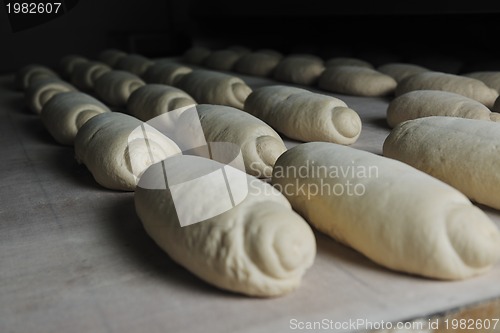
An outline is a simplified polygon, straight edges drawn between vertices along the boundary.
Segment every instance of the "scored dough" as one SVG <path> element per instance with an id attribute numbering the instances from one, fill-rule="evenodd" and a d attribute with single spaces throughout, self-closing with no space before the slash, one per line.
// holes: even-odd
<path id="1" fill-rule="evenodd" d="M 80 92 L 75 91 L 71 92 L 63 92 L 56 95 L 45 104 L 41 112 L 41 120 L 45 127 L 54 139 L 59 143 L 65 145 L 73 145 L 75 137 L 79 129 L 86 121 L 99 114 L 112 111 L 108 107 L 93 97 L 87 94 Z"/>
<path id="2" fill-rule="evenodd" d="M 276 160 L 286 149 L 284 142 L 277 132 L 261 120 L 241 110 L 226 106 L 201 104 L 196 106 L 204 133 L 207 142 L 228 142 L 236 144 L 241 150 L 245 166 L 246 172 L 259 178 L 269 178 L 272 172 L 272 168 Z"/>
<path id="3" fill-rule="evenodd" d="M 136 211 L 148 235 L 176 262 L 206 282 L 221 289 L 256 297 L 275 297 L 287 294 L 298 288 L 305 273 L 312 266 L 316 253 L 316 240 L 311 228 L 299 215 L 292 210 L 286 198 L 268 184 L 238 170 L 209 159 L 195 156 L 180 155 L 172 157 L 147 169 L 140 181 L 134 195 Z M 228 188 L 223 179 L 195 188 L 191 186 L 181 186 L 182 193 L 176 188 L 175 194 L 169 189 L 150 189 L 144 185 L 144 179 L 164 179 L 163 170 L 166 170 L 169 186 L 173 180 L 210 180 L 216 177 L 199 177 L 209 170 L 221 171 L 223 167 L 229 175 L 243 176 L 247 184 L 248 192 L 241 203 L 220 211 L 222 204 L 218 195 L 228 193 Z M 176 205 L 181 199 L 189 204 L 186 210 L 190 217 L 195 218 L 198 211 L 214 216 L 197 223 L 181 227 L 178 215 L 182 209 L 177 209 Z"/>
<path id="4" fill-rule="evenodd" d="M 28 88 L 32 83 L 39 79 L 44 79 L 49 77 L 52 78 L 61 78 L 55 71 L 50 68 L 43 65 L 35 64 L 29 64 L 19 69 L 16 74 L 15 79 L 15 86 L 20 90 L 24 90 Z"/>
<path id="5" fill-rule="evenodd" d="M 245 103 L 244 110 L 262 120 L 281 133 L 292 139 L 303 141 L 327 141 L 342 144 L 352 144 L 358 139 L 361 132 L 362 124 L 359 115 L 341 100 L 331 96 L 314 93 L 304 89 L 279 85 L 258 88 L 250 94 Z"/>
<path id="6" fill-rule="evenodd" d="M 142 77 L 145 82 L 150 83 L 154 83 L 168 85 L 173 85 L 184 75 L 193 72 L 191 68 L 183 65 L 158 61 L 153 65 L 149 67 Z"/>
<path id="7" fill-rule="evenodd" d="M 78 162 L 84 164 L 91 173 L 98 184 L 108 189 L 126 191 L 134 191 L 139 177 L 151 164 L 158 162 L 170 156 L 181 153 L 179 147 L 171 140 L 150 126 L 132 116 L 118 112 L 106 112 L 95 116 L 84 123 L 78 131 L 74 141 L 75 156 Z"/>
<path id="8" fill-rule="evenodd" d="M 292 54 L 283 58 L 274 69 L 273 74 L 273 78 L 279 81 L 310 86 L 315 84 L 321 74 L 325 69 L 324 63 L 321 58 L 310 55 Z"/>
<path id="9" fill-rule="evenodd" d="M 374 97 L 379 97 L 393 94 L 398 83 L 391 77 L 371 68 L 356 66 L 335 66 L 333 67 L 328 67 L 321 75 L 318 82 L 318 87 L 331 92 L 357 96 Z"/>
<path id="10" fill-rule="evenodd" d="M 445 91 L 431 90 L 416 90 L 401 95 L 393 99 L 389 104 L 387 110 L 387 123 L 392 128 L 398 124 L 408 120 L 432 116 L 447 116 L 483 120 L 496 120 L 500 114 L 491 112 L 484 104 L 459 94 Z"/>
<path id="11" fill-rule="evenodd" d="M 114 69 L 127 71 L 140 77 L 147 71 L 147 69 L 155 63 L 154 61 L 144 56 L 137 54 L 127 54 L 127 55 L 119 59 L 114 67 Z"/>
<path id="12" fill-rule="evenodd" d="M 283 192 L 295 210 L 317 229 L 338 241 L 356 250 L 382 266 L 398 271 L 444 280 L 464 279 L 487 272 L 500 258 L 500 231 L 484 212 L 474 205 L 462 193 L 443 182 L 402 162 L 357 149 L 330 143 L 315 142 L 302 144 L 289 149 L 279 157 L 273 170 L 272 184 Z M 476 121 L 485 124 L 494 123 Z"/>
<path id="13" fill-rule="evenodd" d="M 483 82 L 477 79 L 458 75 L 432 71 L 430 72 L 424 72 L 413 75 L 406 78 L 401 81 L 396 88 L 395 95 L 398 96 L 410 91 L 419 90 L 438 90 L 452 92 L 465 96 L 480 102 L 490 108 L 494 105 L 495 99 L 500 95 L 497 91 L 489 87 Z"/>
<path id="14" fill-rule="evenodd" d="M 134 116 L 143 121 L 147 121 L 164 113 L 189 105 L 196 104 L 196 101 L 184 91 L 175 87 L 159 84 L 146 84 L 133 92 L 128 99 L 126 106 L 127 111 L 130 115 Z"/>
<path id="15" fill-rule="evenodd" d="M 75 64 L 70 80 L 75 86 L 84 91 L 93 91 L 95 82 L 103 74 L 112 70 L 112 68 L 106 64 L 102 62 L 94 61 L 84 62 Z"/>
<path id="16" fill-rule="evenodd" d="M 243 80 L 238 77 L 215 71 L 199 69 L 185 75 L 174 85 L 185 91 L 196 100 L 199 104 L 214 104 L 230 106 L 240 109 L 243 109 L 244 102 L 252 90 Z"/>
<path id="17" fill-rule="evenodd" d="M 491 122 L 460 118 L 435 116 L 412 120 L 402 123 L 394 128 L 386 139 L 383 146 L 383 155 L 402 161 L 445 182 L 458 189 L 474 201 L 500 210 L 500 175 L 498 171 L 498 166 L 500 162 L 500 124 Z"/>
<path id="18" fill-rule="evenodd" d="M 103 74 L 95 81 L 94 90 L 98 98 L 110 106 L 119 107 L 124 107 L 126 104 L 128 99 L 133 92 L 146 84 L 142 79 L 135 75 L 126 71 L 118 70 L 112 70 Z"/>
<path id="19" fill-rule="evenodd" d="M 52 97 L 63 92 L 74 91 L 78 90 L 74 86 L 62 80 L 58 77 L 46 77 L 44 78 L 40 78 L 34 81 L 26 90 L 25 95 L 25 99 L 29 108 L 36 114 L 40 114 L 43 107 Z"/>
<path id="20" fill-rule="evenodd" d="M 388 63 L 377 67 L 377 70 L 382 73 L 390 76 L 395 79 L 398 83 L 407 77 L 419 73 L 431 71 L 431 70 L 419 65 L 407 63 Z"/>

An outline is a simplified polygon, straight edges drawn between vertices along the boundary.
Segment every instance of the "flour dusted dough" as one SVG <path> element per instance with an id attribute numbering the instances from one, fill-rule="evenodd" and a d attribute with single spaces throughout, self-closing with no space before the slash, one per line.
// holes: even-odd
<path id="1" fill-rule="evenodd" d="M 325 67 L 344 66 L 353 66 L 364 67 L 373 69 L 375 67 L 370 63 L 362 59 L 351 57 L 334 57 L 325 61 Z"/>
<path id="2" fill-rule="evenodd" d="M 444 91 L 432 90 L 416 90 L 401 95 L 393 99 L 389 104 L 387 110 L 387 123 L 391 128 L 407 120 L 432 116 L 447 116 L 483 120 L 491 120 L 495 121 L 500 115 L 497 113 L 493 113 L 482 103 L 459 94 Z"/>
<path id="3" fill-rule="evenodd" d="M 419 90 L 437 90 L 453 92 L 470 98 L 480 102 L 490 108 L 492 107 L 496 98 L 500 95 L 497 91 L 489 87 L 483 82 L 477 79 L 467 77 L 453 74 L 449 74 L 441 72 L 424 72 L 413 75 L 406 78 L 399 83 L 394 94 L 397 96 L 401 95 L 410 91 Z"/>
<path id="4" fill-rule="evenodd" d="M 359 115 L 351 109 L 340 99 L 326 95 L 314 93 L 304 89 L 279 85 L 260 87 L 251 93 L 245 103 L 244 110 L 249 113 L 261 119 L 279 132 L 290 138 L 302 141 L 327 141 L 342 144 L 352 144 L 357 140 L 361 132 L 362 124 Z"/>
<path id="5" fill-rule="evenodd" d="M 212 51 L 209 49 L 205 47 L 201 46 L 194 46 L 185 51 L 182 58 L 185 63 L 189 64 L 198 65 L 202 65 L 202 64 L 206 58 L 210 55 Z"/>
<path id="6" fill-rule="evenodd" d="M 463 279 L 487 272 L 500 258 L 500 231 L 482 210 L 472 204 L 462 193 L 441 181 L 402 162 L 357 149 L 329 143 L 303 143 L 291 148 L 277 159 L 273 172 L 272 184 L 286 195 L 295 210 L 316 228 L 340 242 L 358 251 L 377 263 L 390 269 L 438 279 Z M 483 124 L 493 123 L 476 121 Z"/>
<path id="7" fill-rule="evenodd" d="M 305 85 L 314 85 L 325 68 L 323 60 L 319 57 L 296 54 L 285 56 L 278 64 L 273 71 L 273 79 L 284 82 Z"/>
<path id="8" fill-rule="evenodd" d="M 43 107 L 52 97 L 63 92 L 74 91 L 78 90 L 74 86 L 62 80 L 58 77 L 52 77 L 48 77 L 40 78 L 34 81 L 26 90 L 25 95 L 25 99 L 30 110 L 39 115 Z"/>
<path id="9" fill-rule="evenodd" d="M 28 88 L 32 83 L 39 79 L 52 78 L 60 78 L 58 74 L 50 68 L 46 66 L 37 64 L 29 64 L 19 69 L 16 74 L 15 79 L 15 86 L 20 90 L 24 90 Z"/>
<path id="10" fill-rule="evenodd" d="M 214 217 L 181 228 L 172 194 L 169 189 L 149 189 L 143 185 L 143 179 L 150 178 L 163 179 L 163 170 L 172 170 L 166 174 L 169 184 L 179 178 L 186 180 L 197 179 L 208 169 L 220 170 L 224 165 L 209 159 L 194 156 L 180 155 L 163 160 L 164 169 L 157 164 L 149 168 L 141 179 L 134 195 L 136 211 L 147 233 L 173 260 L 206 282 L 222 289 L 254 297 L 276 297 L 290 293 L 300 286 L 302 278 L 313 263 L 316 253 L 316 244 L 315 237 L 309 225 L 297 214 L 291 208 L 286 198 L 268 184 L 246 174 L 248 193 L 242 202 L 230 209 L 219 214 L 221 204 L 215 195 L 229 192 L 225 182 L 215 182 L 200 189 L 187 186 L 183 186 L 182 200 L 188 200 L 191 208 L 189 213 L 193 215 L 200 210 Z M 234 168 L 230 173 L 243 173 Z"/>
<path id="11" fill-rule="evenodd" d="M 149 166 L 166 158 L 181 152 L 178 146 L 171 140 L 150 126 L 146 125 L 135 117 L 118 112 L 106 112 L 95 116 L 84 123 L 78 131 L 74 141 L 75 157 L 79 163 L 83 163 L 92 174 L 97 183 L 106 188 L 114 190 L 135 191 L 138 179 Z"/>
<path id="12" fill-rule="evenodd" d="M 70 54 L 65 56 L 60 59 L 59 63 L 59 67 L 61 75 L 63 78 L 68 79 L 70 78 L 73 72 L 76 65 L 80 63 L 85 63 L 89 61 L 87 58 L 82 56 Z"/>
<path id="13" fill-rule="evenodd" d="M 207 142 L 228 142 L 236 144 L 241 149 L 242 155 L 245 165 L 246 172 L 259 178 L 268 178 L 271 176 L 272 168 L 276 160 L 286 149 L 284 142 L 277 132 L 261 120 L 241 110 L 226 106 L 201 104 L 196 106 L 204 133 Z"/>
<path id="14" fill-rule="evenodd" d="M 159 84 L 146 84 L 133 92 L 128 99 L 126 106 L 127 112 L 131 115 L 143 121 L 147 121 L 164 113 L 189 105 L 196 104 L 196 101 L 184 91 L 175 87 Z"/>
<path id="15" fill-rule="evenodd" d="M 178 81 L 175 86 L 185 91 L 195 99 L 199 104 L 216 104 L 230 106 L 240 109 L 243 109 L 244 102 L 252 90 L 243 80 L 235 76 L 222 73 L 215 71 L 199 69 L 185 75 Z"/>
<path id="16" fill-rule="evenodd" d="M 419 65 L 407 63 L 388 63 L 377 67 L 377 70 L 382 73 L 390 76 L 395 79 L 398 83 L 407 77 L 416 74 L 424 72 L 430 72 L 431 70 Z"/>
<path id="17" fill-rule="evenodd" d="M 63 92 L 56 95 L 45 104 L 41 112 L 41 120 L 45 127 L 54 139 L 59 143 L 65 145 L 73 145 L 75 137 L 80 127 L 93 117 L 104 112 L 111 112 L 108 107 L 90 95 L 80 92 L 74 91 L 69 92 Z"/>
<path id="18" fill-rule="evenodd" d="M 149 67 L 142 77 L 145 82 L 150 83 L 154 83 L 168 85 L 175 85 L 178 80 L 184 75 L 193 72 L 191 68 L 186 66 L 174 63 L 170 63 L 162 62 L 158 61 L 153 65 Z"/>
<path id="19" fill-rule="evenodd" d="M 106 49 L 99 53 L 98 58 L 98 59 L 112 68 L 114 68 L 120 59 L 126 56 L 127 54 L 126 52 L 116 49 Z"/>
<path id="20" fill-rule="evenodd" d="M 119 59 L 114 67 L 114 69 L 127 71 L 140 77 L 147 71 L 147 69 L 155 63 L 154 61 L 144 56 L 137 54 L 127 54 L 127 55 Z"/>
<path id="21" fill-rule="evenodd" d="M 481 81 L 491 88 L 495 89 L 498 92 L 500 92 L 500 71 L 475 71 L 477 72 L 472 72 L 464 74 L 461 74 L 464 76 L 480 80 Z"/>
<path id="22" fill-rule="evenodd" d="M 110 106 L 119 107 L 123 107 L 125 106 L 130 95 L 137 89 L 146 84 L 142 79 L 135 75 L 126 71 L 118 70 L 112 70 L 103 74 L 95 81 L 94 90 L 99 99 L 100 99 Z"/>
<path id="23" fill-rule="evenodd" d="M 472 200 L 500 210 L 500 175 L 497 170 L 500 162 L 500 148 L 498 144 L 500 140 L 500 123 L 458 118 L 435 116 L 412 120 L 402 123 L 394 128 L 384 142 L 383 151 L 384 155 L 407 163 L 447 183 L 461 191 Z"/>
<path id="24" fill-rule="evenodd" d="M 70 78 L 71 83 L 81 90 L 91 92 L 94 90 L 94 85 L 96 80 L 105 73 L 110 71 L 113 69 L 106 64 L 102 62 L 96 61 L 89 61 L 75 64 L 73 71 Z"/>
<path id="25" fill-rule="evenodd" d="M 242 55 L 234 65 L 233 70 L 239 73 L 262 77 L 267 77 L 271 76 L 273 71 L 276 67 L 283 57 L 280 53 L 269 50 L 262 50 L 253 52 Z"/>
<path id="26" fill-rule="evenodd" d="M 335 66 L 327 68 L 321 75 L 318 84 L 319 88 L 336 93 L 358 96 L 371 97 L 379 97 L 393 94 L 398 83 L 391 77 L 371 68 L 356 66 Z"/>

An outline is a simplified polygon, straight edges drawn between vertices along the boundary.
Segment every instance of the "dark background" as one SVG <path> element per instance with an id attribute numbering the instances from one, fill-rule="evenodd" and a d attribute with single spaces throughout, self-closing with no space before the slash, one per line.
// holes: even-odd
<path id="1" fill-rule="evenodd" d="M 79 0 L 75 6 L 62 16 L 29 29 L 13 32 L 9 24 L 3 1 L 0 10 L 0 73 L 13 72 L 21 66 L 30 63 L 38 63 L 55 67 L 62 56 L 69 54 L 77 54 L 96 59 L 99 52 L 106 48 L 118 48 L 131 53 L 138 53 L 150 57 L 177 56 L 193 45 L 204 45 L 214 49 L 234 45 L 242 45 L 253 49 L 270 48 L 286 53 L 313 53 L 326 58 L 333 56 L 356 56 L 371 61 L 376 65 L 390 61 L 408 61 L 425 63 L 425 59 L 429 54 L 438 55 L 452 67 L 454 60 L 465 62 L 469 69 L 497 69 L 494 64 L 500 59 L 497 47 L 500 34 L 500 1 L 465 1 L 461 2 L 437 0 L 413 1 L 377 1 L 365 0 L 331 1 L 306 0 L 302 1 L 266 0 L 241 1 L 219 0 L 213 1 L 193 0 L 189 1 L 175 0 Z"/>

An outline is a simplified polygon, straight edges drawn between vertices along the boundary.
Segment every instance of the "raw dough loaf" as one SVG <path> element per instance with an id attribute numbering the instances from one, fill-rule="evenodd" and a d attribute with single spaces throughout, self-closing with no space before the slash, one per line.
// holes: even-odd
<path id="1" fill-rule="evenodd" d="M 105 73 L 110 71 L 113 69 L 106 64 L 102 62 L 96 61 L 89 61 L 75 64 L 72 74 L 70 79 L 71 83 L 81 90 L 86 91 L 92 92 L 94 89 L 94 85 L 96 80 Z"/>
<path id="2" fill-rule="evenodd" d="M 231 71 L 235 63 L 245 54 L 240 52 L 233 50 L 226 49 L 228 50 L 217 50 L 212 52 L 204 59 L 203 64 L 207 68 L 215 70 L 227 71 Z"/>
<path id="3" fill-rule="evenodd" d="M 152 127 L 132 116 L 118 112 L 106 112 L 95 116 L 84 123 L 78 131 L 74 141 L 75 157 L 79 163 L 83 163 L 92 174 L 97 183 L 108 189 L 126 191 L 135 191 L 138 179 L 149 166 L 173 155 L 181 153 L 179 147 L 171 140 Z"/>
<path id="4" fill-rule="evenodd" d="M 263 50 L 245 54 L 234 64 L 233 70 L 239 73 L 262 77 L 267 77 L 271 76 L 273 71 L 281 60 L 282 60 L 283 56 L 279 53 L 266 50 Z"/>
<path id="5" fill-rule="evenodd" d="M 476 71 L 478 72 L 473 72 L 462 75 L 464 76 L 472 78 L 477 79 L 483 82 L 489 87 L 494 89 L 498 92 L 500 92 L 500 71 Z"/>
<path id="6" fill-rule="evenodd" d="M 401 123 L 407 120 L 432 116 L 447 116 L 483 120 L 495 120 L 499 118 L 500 114 L 491 112 L 484 104 L 459 94 L 445 91 L 431 90 L 416 90 L 401 95 L 393 99 L 389 104 L 387 110 L 387 123 L 392 128 Z"/>
<path id="7" fill-rule="evenodd" d="M 407 77 L 416 74 L 424 72 L 429 72 L 431 70 L 419 65 L 406 63 L 388 63 L 378 67 L 377 70 L 382 73 L 390 76 L 395 79 L 398 83 Z"/>
<path id="8" fill-rule="evenodd" d="M 41 113 L 41 120 L 45 127 L 54 139 L 59 143 L 65 145 L 73 145 L 75 137 L 78 131 L 88 120 L 97 115 L 106 112 L 111 112 L 108 107 L 90 95 L 81 92 L 73 91 L 60 93 L 51 98 L 44 106 Z"/>
<path id="9" fill-rule="evenodd" d="M 171 111 L 189 105 L 196 104 L 196 101 L 184 91 L 174 87 L 161 84 L 146 84 L 133 92 L 128 99 L 126 106 L 127 111 L 130 115 L 134 116 L 143 121 L 147 121 L 169 111 Z"/>
<path id="10" fill-rule="evenodd" d="M 379 97 L 392 95 L 396 89 L 397 83 L 393 78 L 378 71 L 370 68 L 357 66 L 334 66 L 326 69 L 320 76 L 318 84 L 319 88 L 336 93 L 356 96 L 371 97 Z"/>
<path id="11" fill-rule="evenodd" d="M 296 84 L 306 85 L 310 86 L 315 84 L 321 74 L 325 69 L 323 59 L 314 56 L 300 55 L 288 55 L 281 60 L 275 68 L 273 72 L 273 78 L 279 81 Z"/>
<path id="12" fill-rule="evenodd" d="M 43 65 L 35 64 L 29 64 L 19 69 L 16 74 L 15 79 L 15 86 L 20 90 L 24 90 L 28 88 L 32 83 L 39 79 L 44 79 L 49 77 L 52 78 L 60 78 L 58 74 L 50 68 Z"/>
<path id="13" fill-rule="evenodd" d="M 66 79 L 70 79 L 76 65 L 80 63 L 85 63 L 89 61 L 90 60 L 85 57 L 71 54 L 72 55 L 67 55 L 61 58 L 59 62 L 59 69 L 62 77 Z"/>
<path id="14" fill-rule="evenodd" d="M 314 93 L 304 89 L 279 85 L 260 87 L 251 93 L 245 103 L 244 110 L 262 120 L 279 132 L 292 139 L 303 141 L 325 141 L 343 144 L 352 144 L 357 140 L 361 132 L 362 123 L 358 114 L 347 106 L 342 100 L 326 95 Z"/>
<path id="15" fill-rule="evenodd" d="M 205 136 L 207 142 L 228 142 L 233 143 L 238 146 L 241 150 L 246 172 L 259 178 L 271 178 L 272 168 L 276 160 L 286 149 L 284 142 L 277 132 L 263 121 L 241 110 L 226 106 L 201 104 L 196 107 Z"/>
<path id="16" fill-rule="evenodd" d="M 140 77 L 147 71 L 147 69 L 155 63 L 154 61 L 148 58 L 138 54 L 128 54 L 125 56 L 120 58 L 114 67 L 114 69 L 127 71 Z"/>
<path id="17" fill-rule="evenodd" d="M 199 104 L 214 104 L 230 106 L 240 109 L 243 109 L 244 102 L 252 90 L 243 80 L 235 76 L 230 75 L 209 70 L 203 70 L 194 70 L 190 73 L 183 76 L 176 84 L 177 87 L 185 91 L 196 100 Z"/>
<path id="18" fill-rule="evenodd" d="M 291 148 L 278 158 L 273 171 L 272 184 L 286 195 L 295 210 L 317 229 L 338 241 L 356 250 L 382 266 L 398 271 L 439 279 L 463 279 L 487 272 L 500 258 L 500 231 L 481 209 L 475 206 L 458 190 L 404 163 L 372 153 L 335 144 L 315 142 L 302 144 Z M 493 123 L 476 121 L 485 124 Z"/>
<path id="19" fill-rule="evenodd" d="M 78 90 L 74 86 L 62 80 L 58 77 L 46 77 L 35 80 L 26 90 L 25 95 L 25 99 L 30 110 L 39 115 L 43 107 L 52 97 L 63 92 L 74 91 Z"/>
<path id="20" fill-rule="evenodd" d="M 325 61 L 325 67 L 344 66 L 353 66 L 364 67 L 373 69 L 375 67 L 370 63 L 362 59 L 351 57 L 334 57 Z"/>
<path id="21" fill-rule="evenodd" d="M 182 61 L 188 64 L 201 65 L 202 65 L 205 59 L 210 55 L 212 51 L 209 49 L 205 47 L 199 46 L 193 46 L 184 52 L 182 59 L 184 60 Z"/>
<path id="22" fill-rule="evenodd" d="M 384 142 L 383 152 L 385 156 L 399 160 L 425 172 L 449 184 L 462 192 L 473 201 L 495 208 L 500 210 L 500 175 L 498 171 L 498 165 L 500 165 L 500 148 L 498 144 L 500 140 L 500 124 L 491 122 L 460 118 L 434 116 L 412 120 L 402 123 L 394 128 Z"/>
<path id="23" fill-rule="evenodd" d="M 231 167 L 206 158 L 194 156 L 181 155 L 169 158 L 162 162 L 163 167 L 157 164 L 147 169 L 134 194 L 136 211 L 147 233 L 173 260 L 203 280 L 221 289 L 256 297 L 275 297 L 287 294 L 298 288 L 305 273 L 313 264 L 316 253 L 316 240 L 311 228 L 299 215 L 292 210 L 286 198 L 268 184 Z M 176 187 L 175 198 L 170 189 L 150 189 L 142 184 L 146 178 L 163 179 L 163 170 L 167 170 L 167 178 L 170 187 L 173 178 L 178 182 L 210 178 L 201 176 L 211 169 L 221 174 L 223 167 L 227 174 L 246 177 L 248 193 L 238 205 L 223 209 L 218 194 L 229 193 L 225 181 L 214 181 L 202 187 L 182 186 L 182 194 Z M 197 223 L 181 227 L 176 206 L 180 198 L 189 203 L 188 212 L 194 219 L 200 210 L 212 217 Z"/>
<path id="24" fill-rule="evenodd" d="M 168 85 L 173 85 L 184 75 L 193 72 L 191 68 L 180 64 L 163 62 L 158 61 L 153 65 L 149 67 L 142 77 L 145 82 L 150 83 L 154 83 Z"/>
<path id="25" fill-rule="evenodd" d="M 495 101 L 495 102 L 491 110 L 495 112 L 492 113 L 492 115 L 495 115 L 500 112 L 500 95 Z M 498 121 L 497 118 L 493 118 L 492 116 L 492 120 L 497 121 Z"/>
<path id="26" fill-rule="evenodd" d="M 117 64 L 119 60 L 127 55 L 127 53 L 123 51 L 116 49 L 107 49 L 99 53 L 98 58 L 98 59 L 112 68 L 114 68 Z"/>
<path id="27" fill-rule="evenodd" d="M 126 71 L 116 70 L 112 70 L 103 74 L 95 81 L 94 90 L 98 98 L 110 106 L 119 107 L 124 107 L 126 104 L 128 99 L 133 92 L 146 84 L 142 79 L 135 75 Z"/>
<path id="28" fill-rule="evenodd" d="M 480 80 L 463 76 L 453 74 L 449 74 L 441 72 L 423 72 L 408 77 L 400 82 L 396 88 L 395 95 L 398 96 L 411 91 L 418 90 L 437 90 L 453 92 L 470 98 L 480 102 L 490 108 L 492 107 L 496 98 L 500 95 L 497 91 L 489 87 Z"/>

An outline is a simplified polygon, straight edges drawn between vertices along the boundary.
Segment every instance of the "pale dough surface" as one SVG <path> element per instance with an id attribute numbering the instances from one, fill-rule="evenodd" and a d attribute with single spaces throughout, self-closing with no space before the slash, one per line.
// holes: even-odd
<path id="1" fill-rule="evenodd" d="M 217 50 L 213 51 L 205 58 L 202 65 L 210 69 L 224 71 L 231 71 L 234 65 L 241 57 L 244 53 L 239 52 L 235 50 L 225 49 L 221 50 Z"/>
<path id="2" fill-rule="evenodd" d="M 165 62 L 157 61 L 154 65 L 150 66 L 143 75 L 142 79 L 148 83 L 154 83 L 168 85 L 174 85 L 182 76 L 191 72 L 192 68 L 182 65 L 170 62 Z"/>
<path id="3" fill-rule="evenodd" d="M 99 61 L 89 61 L 75 64 L 73 71 L 70 77 L 70 82 L 75 86 L 81 90 L 88 92 L 92 92 L 94 89 L 94 85 L 96 80 L 105 73 L 110 71 L 113 69 L 108 65 Z"/>
<path id="4" fill-rule="evenodd" d="M 290 149 L 278 158 L 273 171 L 272 183 L 286 195 L 295 210 L 317 229 L 361 253 L 381 265 L 394 270 L 444 280 L 464 279 L 487 272 L 500 258 L 500 231 L 481 209 L 475 206 L 462 193 L 443 182 L 402 162 L 360 150 L 330 143 L 313 142 L 301 144 Z"/>
<path id="5" fill-rule="evenodd" d="M 127 71 L 131 73 L 140 77 L 147 71 L 147 69 L 155 63 L 154 61 L 142 55 L 138 54 L 127 54 L 127 55 L 119 59 L 114 67 L 114 69 Z"/>
<path id="6" fill-rule="evenodd" d="M 98 58 L 98 59 L 104 63 L 113 68 L 115 67 L 119 60 L 127 55 L 127 53 L 121 50 L 117 49 L 106 49 L 99 53 Z"/>
<path id="7" fill-rule="evenodd" d="M 74 91 L 78 90 L 74 86 L 58 77 L 46 76 L 48 77 L 41 77 L 37 79 L 26 89 L 25 94 L 25 99 L 27 104 L 31 111 L 39 115 L 43 107 L 52 97 L 62 92 Z"/>
<path id="8" fill-rule="evenodd" d="M 464 76 L 477 79 L 483 82 L 488 86 L 491 88 L 495 89 L 496 91 L 500 92 L 500 71 L 478 71 L 476 72 L 472 72 L 464 74 L 463 73 Z"/>
<path id="9" fill-rule="evenodd" d="M 17 71 L 15 79 L 15 86 L 20 90 L 24 90 L 28 88 L 32 83 L 39 79 L 44 79 L 48 77 L 53 78 L 60 78 L 59 74 L 50 68 L 46 66 L 38 64 L 30 64 L 22 67 Z"/>
<path id="10" fill-rule="evenodd" d="M 140 77 L 129 72 L 121 70 L 112 70 L 103 74 L 95 81 L 94 90 L 97 96 L 104 102 L 110 106 L 119 107 L 124 107 L 126 104 L 128 99 L 133 92 L 146 84 Z"/>
<path id="11" fill-rule="evenodd" d="M 493 122 L 451 117 L 439 117 L 435 116 L 412 120 L 402 123 L 393 129 L 384 142 L 383 155 L 402 161 L 447 183 L 461 191 L 472 200 L 500 210 L 500 174 L 497 169 L 500 162 L 500 124 Z"/>
<path id="12" fill-rule="evenodd" d="M 80 63 L 85 63 L 89 61 L 87 58 L 79 55 L 74 54 L 71 54 L 64 56 L 60 59 L 59 64 L 59 70 L 63 78 L 68 79 L 70 78 L 73 72 L 76 65 Z"/>
<path id="13" fill-rule="evenodd" d="M 431 71 L 431 70 L 419 65 L 408 63 L 388 63 L 377 67 L 377 70 L 382 73 L 390 76 L 394 78 L 398 83 L 407 77 L 419 73 Z"/>
<path id="14" fill-rule="evenodd" d="M 210 55 L 212 51 L 208 48 L 203 46 L 194 46 L 186 50 L 182 56 L 183 62 L 187 63 L 188 64 L 199 65 L 203 65 L 202 64 L 206 58 Z"/>
<path id="15" fill-rule="evenodd" d="M 320 58 L 314 56 L 310 56 L 298 54 L 295 54 L 286 56 L 278 63 L 273 72 L 273 78 L 278 81 L 309 86 L 315 84 L 323 71 L 325 70 L 324 61 Z"/>
<path id="16" fill-rule="evenodd" d="M 325 61 L 325 67 L 344 66 L 348 65 L 349 66 L 357 66 L 361 67 L 372 68 L 373 70 L 374 66 L 371 63 L 365 60 L 359 58 L 351 57 L 333 57 Z"/>
<path id="17" fill-rule="evenodd" d="M 222 289 L 257 297 L 272 297 L 284 295 L 298 288 L 305 273 L 313 263 L 316 253 L 316 240 L 310 226 L 296 213 L 292 210 L 286 198 L 268 184 L 235 169 L 229 173 L 242 173 L 246 180 L 248 191 L 242 202 L 228 210 L 220 213 L 220 202 L 216 195 L 229 193 L 225 182 L 216 181 L 196 190 L 188 186 L 182 188 L 182 193 L 176 192 L 176 199 L 188 203 L 189 213 L 194 215 L 200 210 L 212 217 L 197 223 L 181 227 L 171 189 L 151 189 L 143 184 L 143 179 L 150 178 L 162 180 L 166 169 L 169 186 L 175 177 L 186 181 L 194 179 L 206 179 L 207 170 L 221 170 L 224 165 L 209 159 L 193 156 L 180 155 L 169 158 L 162 162 L 163 168 L 157 164 L 147 169 L 134 194 L 136 211 L 148 234 L 172 259 L 205 281 Z"/>
<path id="18" fill-rule="evenodd" d="M 244 110 L 262 120 L 281 133 L 290 138 L 302 141 L 326 141 L 344 144 L 352 144 L 357 140 L 361 132 L 362 124 L 360 117 L 354 110 L 350 109 L 344 101 L 334 97 L 311 92 L 305 89 L 279 85 L 273 85 L 259 88 L 252 92 L 245 102 Z"/>
<path id="19" fill-rule="evenodd" d="M 233 70 L 239 73 L 262 77 L 268 77 L 272 75 L 273 71 L 276 67 L 283 57 L 280 53 L 274 53 L 264 50 L 259 51 L 245 54 L 234 64 Z"/>

